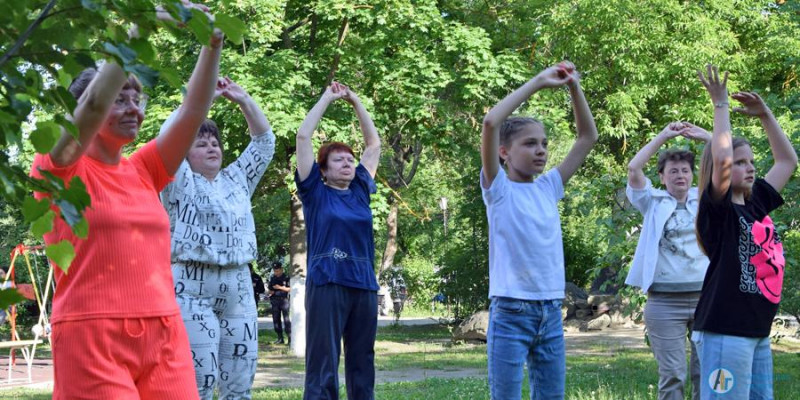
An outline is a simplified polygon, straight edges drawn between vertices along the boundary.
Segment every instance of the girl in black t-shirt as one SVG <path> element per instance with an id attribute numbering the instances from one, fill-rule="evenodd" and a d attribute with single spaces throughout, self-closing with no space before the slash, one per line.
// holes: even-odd
<path id="1" fill-rule="evenodd" d="M 744 138 L 732 138 L 728 106 L 727 71 L 721 80 L 717 67 L 708 65 L 705 75 L 698 70 L 699 78 L 710 94 L 714 109 L 714 126 L 712 139 L 703 152 L 698 185 L 700 201 L 696 225 L 699 244 L 710 260 L 696 312 L 693 338 L 699 354 L 701 367 L 701 399 L 714 398 L 718 394 L 725 394 L 725 399 L 772 398 L 772 361 L 769 337 L 771 325 L 780 301 L 785 264 L 782 245 L 769 213 L 784 203 L 779 193 L 791 177 L 797 165 L 797 156 L 789 140 L 764 102 L 757 94 L 744 92 L 731 95 L 743 105 L 733 111 L 759 118 L 767 134 L 775 163 L 764 178 L 756 178 L 752 148 Z"/>

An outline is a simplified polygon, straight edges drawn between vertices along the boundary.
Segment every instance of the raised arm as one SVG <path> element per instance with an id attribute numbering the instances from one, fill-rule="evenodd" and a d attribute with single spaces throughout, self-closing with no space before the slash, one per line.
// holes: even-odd
<path id="1" fill-rule="evenodd" d="M 484 118 L 482 126 L 481 156 L 484 178 L 485 190 L 490 187 L 500 168 L 499 159 L 500 135 L 500 129 L 505 121 L 518 107 L 535 93 L 543 88 L 554 88 L 562 86 L 569 81 L 572 70 L 567 69 L 564 63 L 546 69 L 517 89 L 502 100 L 489 111 Z"/>
<path id="2" fill-rule="evenodd" d="M 120 66 L 114 61 L 108 61 L 102 67 L 78 100 L 78 104 L 73 113 L 72 120 L 79 133 L 78 141 L 68 132 L 62 128 L 61 137 L 50 153 L 53 163 L 58 166 L 65 167 L 74 164 L 90 146 L 98 131 L 107 118 L 109 113 L 127 80 L 127 76 Z"/>
<path id="3" fill-rule="evenodd" d="M 359 97 L 351 90 L 342 84 L 345 90 L 344 100 L 351 104 L 359 121 L 365 144 L 365 148 L 362 154 L 360 162 L 367 170 L 374 179 L 380 159 L 381 146 L 381 142 L 376 128 L 368 112 L 363 105 Z"/>
<path id="4" fill-rule="evenodd" d="M 726 88 L 728 73 L 725 72 L 724 77 L 720 79 L 718 67 L 708 64 L 705 77 L 698 69 L 698 77 L 708 92 L 714 105 L 714 122 L 711 146 L 713 165 L 713 170 L 711 179 L 713 188 L 711 194 L 713 199 L 720 199 L 728 192 L 731 182 L 731 173 L 733 156 L 732 139 Z"/>
<path id="5" fill-rule="evenodd" d="M 209 45 L 203 47 L 187 87 L 187 93 L 171 124 L 163 134 L 157 137 L 156 142 L 167 172 L 172 174 L 177 170 L 193 142 L 201 125 L 206 119 L 213 100 L 217 82 L 220 56 L 223 39 L 222 32 L 215 28 Z"/>
<path id="6" fill-rule="evenodd" d="M 768 138 L 773 155 L 774 163 L 772 167 L 766 175 L 765 180 L 776 190 L 780 192 L 792 176 L 797 167 L 798 159 L 797 155 L 792 145 L 769 108 L 758 94 L 751 92 L 742 92 L 731 95 L 733 99 L 739 101 L 742 105 L 742 107 L 733 108 L 735 112 L 759 118 Z"/>
<path id="7" fill-rule="evenodd" d="M 632 188 L 637 189 L 641 189 L 645 187 L 646 180 L 643 170 L 649 161 L 657 152 L 661 146 L 670 139 L 682 134 L 687 129 L 682 122 L 672 122 L 665 127 L 661 132 L 641 149 L 628 164 L 628 185 Z"/>
<path id="8" fill-rule="evenodd" d="M 580 83 L 580 75 L 575 69 L 574 65 L 568 62 L 563 63 L 570 72 L 567 83 L 572 101 L 577 133 L 577 138 L 567 156 L 557 168 L 561 176 L 562 182 L 565 185 L 583 163 L 586 157 L 598 139 L 598 134 L 594 119 L 583 92 Z"/>
<path id="9" fill-rule="evenodd" d="M 296 138 L 296 149 L 297 171 L 301 181 L 305 180 L 310 173 L 314 160 L 314 155 L 312 141 L 313 134 L 318 124 L 330 103 L 345 96 L 345 92 L 338 83 L 334 82 L 331 86 L 327 87 L 320 99 L 309 112 L 299 128 Z"/>
<path id="10" fill-rule="evenodd" d="M 264 134 L 270 130 L 270 124 L 262 109 L 246 91 L 228 77 L 220 78 L 222 89 L 221 95 L 239 106 L 248 124 L 248 128 L 251 136 L 255 137 Z"/>

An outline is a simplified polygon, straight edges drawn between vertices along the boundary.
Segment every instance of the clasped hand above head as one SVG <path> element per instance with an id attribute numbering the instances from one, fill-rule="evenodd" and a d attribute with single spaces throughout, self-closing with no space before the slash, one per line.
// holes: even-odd
<path id="1" fill-rule="evenodd" d="M 535 78 L 541 87 L 546 88 L 556 88 L 566 85 L 569 87 L 573 87 L 578 85 L 580 81 L 580 75 L 574 64 L 568 61 L 562 61 L 562 62 L 546 69 L 539 73 Z"/>
<path id="2" fill-rule="evenodd" d="M 215 90 L 213 99 L 216 100 L 220 97 L 224 97 L 234 103 L 241 104 L 250 99 L 249 94 L 240 86 L 229 77 L 219 77 L 217 83 Z"/>
<path id="3" fill-rule="evenodd" d="M 322 98 L 328 102 L 332 102 L 336 100 L 342 99 L 354 106 L 356 103 L 360 103 L 360 100 L 356 94 L 347 86 L 341 83 L 334 81 L 328 86 L 323 94 Z"/>
<path id="4" fill-rule="evenodd" d="M 679 136 L 684 137 L 688 139 L 702 141 L 706 142 L 711 139 L 709 132 L 702 128 L 685 121 L 677 121 L 668 124 L 660 133 L 665 141 Z"/>

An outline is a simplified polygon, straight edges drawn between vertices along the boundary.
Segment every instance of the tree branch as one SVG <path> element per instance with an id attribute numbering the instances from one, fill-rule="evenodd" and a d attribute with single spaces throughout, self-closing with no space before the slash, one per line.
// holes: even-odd
<path id="1" fill-rule="evenodd" d="M 8 58 L 28 57 L 35 56 L 53 54 L 62 54 L 61 51 L 65 51 L 69 53 L 93 53 L 102 54 L 108 56 L 115 56 L 108 52 L 103 50 L 83 49 L 76 49 L 65 48 L 58 50 L 46 51 L 22 53 L 16 54 Z"/>
<path id="2" fill-rule="evenodd" d="M 341 56 L 340 50 L 348 32 L 349 26 L 349 17 L 344 17 L 340 30 L 335 54 L 333 63 L 330 72 L 326 81 L 326 87 L 330 85 L 334 78 L 340 62 Z"/>
<path id="3" fill-rule="evenodd" d="M 312 15 L 310 15 L 305 18 L 288 27 L 283 30 L 284 34 L 288 34 L 308 23 L 311 21 Z"/>
<path id="4" fill-rule="evenodd" d="M 318 27 L 318 17 L 316 13 L 312 15 L 311 24 L 309 36 L 309 55 L 313 57 L 315 52 L 316 36 L 317 31 Z"/>
<path id="5" fill-rule="evenodd" d="M 14 44 L 0 59 L 0 67 L 4 64 L 18 51 L 33 32 L 44 20 L 51 9 L 55 6 L 56 0 L 50 0 L 36 19 L 17 40 Z"/>
<path id="6" fill-rule="evenodd" d="M 312 21 L 313 14 L 310 14 L 305 18 L 301 20 L 290 26 L 283 29 L 281 34 L 285 50 L 286 49 L 293 49 L 293 44 L 290 35 L 292 32 L 308 23 Z M 289 4 L 287 2 L 286 9 L 286 14 L 288 14 Z"/>
<path id="7" fill-rule="evenodd" d="M 420 140 L 416 140 L 414 144 L 413 157 L 412 165 L 409 174 L 403 179 L 406 185 L 412 181 L 415 175 L 420 161 L 422 148 L 422 144 Z"/>

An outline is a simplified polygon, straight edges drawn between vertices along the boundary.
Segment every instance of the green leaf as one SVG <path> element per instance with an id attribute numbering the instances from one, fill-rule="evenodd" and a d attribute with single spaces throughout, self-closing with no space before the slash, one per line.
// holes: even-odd
<path id="1" fill-rule="evenodd" d="M 196 38 L 201 44 L 205 45 L 210 42 L 212 31 L 212 26 L 206 14 L 198 9 L 191 9 L 192 17 L 187 21 L 187 26 L 194 34 Z"/>
<path id="2" fill-rule="evenodd" d="M 47 246 L 45 250 L 47 257 L 51 260 L 66 274 L 75 256 L 75 251 L 73 246 L 68 240 L 63 240 L 58 243 Z"/>
<path id="3" fill-rule="evenodd" d="M 146 65 L 142 64 L 137 64 L 129 65 L 125 64 L 124 70 L 132 73 L 136 75 L 142 83 L 144 85 L 148 87 L 152 87 L 156 85 L 159 76 L 159 72 Z"/>
<path id="4" fill-rule="evenodd" d="M 66 109 L 67 113 L 72 114 L 77 106 L 77 101 L 71 93 L 65 88 L 61 86 L 57 86 L 51 90 L 46 92 L 56 103 L 61 105 Z"/>
<path id="5" fill-rule="evenodd" d="M 84 68 L 96 68 L 96 64 L 94 60 L 90 56 L 85 53 L 80 52 L 78 53 L 73 53 L 72 56 L 76 62 Z M 77 71 L 80 72 L 82 71 Z"/>
<path id="6" fill-rule="evenodd" d="M 60 214 L 62 218 L 66 222 L 72 227 L 76 224 L 80 222 L 83 217 L 80 212 L 75 205 L 67 201 L 60 199 L 56 199 L 55 202 L 56 206 L 59 208 Z"/>
<path id="7" fill-rule="evenodd" d="M 103 45 L 105 51 L 117 57 L 121 60 L 124 65 L 131 64 L 135 61 L 137 55 L 135 51 L 129 47 L 122 43 L 115 45 L 109 42 L 104 42 Z"/>
<path id="8" fill-rule="evenodd" d="M 0 312 L 6 309 L 12 305 L 19 303 L 25 300 L 25 297 L 18 292 L 16 288 L 8 288 L 0 291 Z"/>
<path id="9" fill-rule="evenodd" d="M 58 84 L 65 88 L 69 88 L 70 85 L 73 79 L 72 75 L 68 73 L 68 71 L 64 68 L 62 68 L 58 70 L 57 77 Z"/>
<path id="10" fill-rule="evenodd" d="M 30 139 L 37 153 L 44 154 L 50 152 L 57 142 L 60 137 L 60 129 L 58 125 L 51 121 L 37 123 L 37 129 L 30 134 Z"/>
<path id="11" fill-rule="evenodd" d="M 63 181 L 59 182 L 54 180 L 47 171 L 40 171 L 46 178 L 56 185 L 57 189 L 57 196 L 54 202 L 59 209 L 61 217 L 68 225 L 74 229 L 76 225 L 81 223 L 83 217 L 82 212 L 91 205 L 91 199 L 86 190 L 85 186 L 77 175 L 71 179 L 67 188 L 62 190 Z M 86 228 L 78 227 L 80 232 Z"/>
<path id="12" fill-rule="evenodd" d="M 72 204 L 81 212 L 87 207 L 91 205 L 91 199 L 89 195 L 86 191 L 86 188 L 82 181 L 79 177 L 76 176 L 71 179 L 67 188 L 59 193 L 61 199 L 65 200 Z M 70 223 L 71 226 L 78 222 L 77 219 L 74 223 Z"/>
<path id="13" fill-rule="evenodd" d="M 179 74 L 176 70 L 167 67 L 163 67 L 158 70 L 160 78 L 167 82 L 171 87 L 175 88 L 179 88 L 184 84 Z"/>
<path id="14" fill-rule="evenodd" d="M 156 53 L 155 50 L 148 40 L 142 38 L 138 38 L 130 41 L 130 45 L 132 49 L 136 52 L 139 60 L 143 63 L 147 64 L 151 64 L 154 62 Z"/>
<path id="15" fill-rule="evenodd" d="M 192 16 L 190 9 L 186 8 L 182 3 L 178 2 L 170 2 L 163 5 L 170 15 L 178 21 L 185 23 L 189 20 Z"/>
<path id="16" fill-rule="evenodd" d="M 63 65 L 63 70 L 68 74 L 72 76 L 77 77 L 82 70 L 86 67 L 78 63 L 77 59 L 70 54 L 70 56 L 66 57 L 65 61 Z"/>
<path id="17" fill-rule="evenodd" d="M 246 25 L 240 19 L 223 14 L 215 14 L 215 21 L 214 25 L 225 33 L 229 40 L 238 45 L 242 43 L 243 36 L 247 29 Z"/>
<path id="18" fill-rule="evenodd" d="M 64 180 L 59 177 L 46 170 L 39 168 L 39 172 L 46 181 L 55 187 L 59 191 L 64 189 Z"/>
<path id="19" fill-rule="evenodd" d="M 62 128 L 68 132 L 77 140 L 79 139 L 79 133 L 78 129 L 72 122 L 68 120 L 62 115 L 55 115 L 55 122 L 59 124 Z"/>
<path id="20" fill-rule="evenodd" d="M 88 237 L 89 227 L 87 219 L 84 217 L 75 224 L 72 228 L 74 234 L 80 238 L 84 239 Z"/>
<path id="21" fill-rule="evenodd" d="M 45 234 L 52 231 L 54 223 L 55 214 L 52 210 L 48 210 L 44 215 L 35 221 L 31 225 L 31 233 L 37 238 L 41 238 Z"/>
<path id="22" fill-rule="evenodd" d="M 100 10 L 100 3 L 99 5 L 96 1 L 90 0 L 81 0 L 81 5 L 86 9 L 91 11 L 96 12 Z"/>
<path id="23" fill-rule="evenodd" d="M 16 118 L 12 115 L 8 113 L 1 110 L 0 111 L 0 122 L 3 123 L 12 123 L 16 122 Z"/>
<path id="24" fill-rule="evenodd" d="M 37 220 L 43 215 L 50 209 L 51 203 L 49 198 L 45 198 L 40 201 L 31 196 L 24 198 L 22 209 L 22 213 L 24 218 L 27 223 L 31 223 Z"/>

